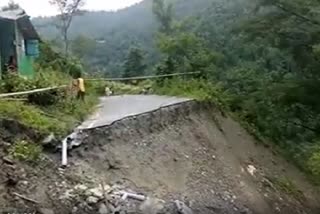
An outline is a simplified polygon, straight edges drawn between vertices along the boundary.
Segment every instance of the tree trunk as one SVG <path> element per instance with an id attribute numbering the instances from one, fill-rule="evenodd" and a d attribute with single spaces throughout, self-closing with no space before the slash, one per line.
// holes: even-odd
<path id="1" fill-rule="evenodd" d="M 65 56 L 68 56 L 69 48 L 68 33 L 66 29 L 64 32 L 64 39 L 65 51 L 64 49 L 65 53 Z"/>

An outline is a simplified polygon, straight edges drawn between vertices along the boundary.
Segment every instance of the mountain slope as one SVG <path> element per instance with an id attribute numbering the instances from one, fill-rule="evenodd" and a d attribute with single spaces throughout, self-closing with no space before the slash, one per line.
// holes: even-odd
<path id="1" fill-rule="evenodd" d="M 133 6 L 114 12 L 107 12 L 103 11 L 95 12 L 86 12 L 84 15 L 76 17 L 70 28 L 70 38 L 72 39 L 80 35 L 83 35 L 92 39 L 99 40 L 104 40 L 104 43 L 97 44 L 94 50 L 88 54 L 86 58 L 87 62 L 91 65 L 91 69 L 98 68 L 114 76 L 119 76 L 122 69 L 122 65 L 126 55 L 131 46 L 139 46 L 146 54 L 146 59 L 148 65 L 152 64 L 156 61 L 157 55 L 154 46 L 154 35 L 157 28 L 157 24 L 152 12 L 152 0 L 146 0 Z M 172 0 L 175 6 L 175 12 L 178 19 L 197 14 L 204 10 L 213 1 L 207 0 Z M 43 38 L 50 40 L 58 38 L 59 33 L 52 24 L 56 22 L 56 17 L 39 17 L 32 20 Z"/>

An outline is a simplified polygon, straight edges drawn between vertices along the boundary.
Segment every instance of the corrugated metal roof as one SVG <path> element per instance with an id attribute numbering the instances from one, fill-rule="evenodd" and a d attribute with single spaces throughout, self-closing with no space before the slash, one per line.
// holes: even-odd
<path id="1" fill-rule="evenodd" d="M 26 16 L 27 16 L 27 15 L 24 10 L 20 9 L 15 9 L 17 10 L 0 11 L 0 19 L 17 20 Z"/>
<path id="2" fill-rule="evenodd" d="M 23 17 L 18 20 L 17 19 L 18 26 L 23 35 L 25 39 L 40 39 L 39 35 L 38 34 L 30 20 L 28 16 L 24 16 L 26 17 Z"/>
<path id="3" fill-rule="evenodd" d="M 23 9 L 15 9 L 17 10 L 0 11 L 0 20 L 6 20 L 13 21 L 17 21 L 19 29 L 20 29 L 23 35 L 26 39 L 39 39 L 39 36 L 31 22 L 28 15 L 27 15 Z"/>

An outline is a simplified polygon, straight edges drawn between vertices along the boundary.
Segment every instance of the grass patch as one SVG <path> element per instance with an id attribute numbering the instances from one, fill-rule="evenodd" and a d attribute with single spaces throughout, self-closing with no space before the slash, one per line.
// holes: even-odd
<path id="1" fill-rule="evenodd" d="M 18 141 L 10 148 L 9 153 L 12 157 L 21 161 L 27 161 L 25 162 L 35 163 L 41 159 L 41 156 L 42 150 L 40 146 L 36 144 L 25 141 Z"/>
<path id="2" fill-rule="evenodd" d="M 298 189 L 298 188 L 289 178 L 281 177 L 274 177 L 268 179 L 274 184 L 276 188 L 285 193 L 291 196 L 300 201 L 304 201 L 305 199 L 305 197 L 302 191 Z"/>
<path id="3" fill-rule="evenodd" d="M 62 116 L 62 121 L 70 125 L 81 122 L 86 119 L 87 115 L 91 113 L 93 109 L 98 103 L 98 96 L 95 94 L 89 94 L 85 97 L 85 101 L 77 100 L 75 97 L 71 96 L 65 97 L 65 98 L 58 101 L 55 105 L 45 109 L 43 110 L 45 111 L 51 115 L 55 117 L 61 118 Z"/>
<path id="4" fill-rule="evenodd" d="M 315 151 L 311 152 L 311 156 L 308 160 L 307 163 L 308 169 L 312 176 L 313 181 L 317 184 L 320 185 L 320 146 L 318 146 L 313 150 Z"/>
<path id="5" fill-rule="evenodd" d="M 84 102 L 76 99 L 74 96 L 58 96 L 57 101 L 53 105 L 47 106 L 41 106 L 24 102 L 18 101 L 0 101 L 0 117 L 7 119 L 15 120 L 28 127 L 35 130 L 41 134 L 46 135 L 53 133 L 59 137 L 63 137 L 69 133 L 75 126 L 83 121 L 91 112 L 98 102 L 98 95 L 94 94 L 89 94 L 86 98 Z"/>
<path id="6" fill-rule="evenodd" d="M 36 130 L 44 134 L 48 134 L 52 132 L 62 134 L 66 128 L 64 123 L 60 122 L 59 118 L 51 118 L 45 115 L 43 111 L 35 106 L 21 102 L 17 101 L 0 101 L 0 117 L 7 119 L 17 120 L 24 125 L 31 128 Z"/>

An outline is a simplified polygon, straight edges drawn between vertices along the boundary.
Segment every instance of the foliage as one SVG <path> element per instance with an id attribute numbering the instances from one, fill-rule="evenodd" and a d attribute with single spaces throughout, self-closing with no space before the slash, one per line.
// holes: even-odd
<path id="1" fill-rule="evenodd" d="M 74 92 L 70 87 L 62 88 L 45 92 L 37 93 L 26 96 L 26 102 L 9 101 L 1 100 L 0 105 L 0 117 L 19 121 L 26 126 L 31 128 L 43 135 L 54 133 L 57 137 L 62 137 L 72 130 L 76 124 L 80 122 L 90 113 L 92 109 L 97 103 L 98 99 L 98 95 L 93 93 L 90 84 L 87 89 L 88 95 L 85 102 L 76 100 Z M 81 64 L 69 58 L 64 58 L 52 50 L 48 44 L 44 43 L 41 46 L 41 55 L 36 61 L 35 67 L 36 73 L 35 77 L 31 79 L 27 79 L 14 74 L 6 75 L 1 82 L 0 93 L 23 91 L 56 86 L 69 86 L 72 80 L 71 76 L 77 76 L 83 72 Z"/>
<path id="2" fill-rule="evenodd" d="M 32 105 L 24 104 L 23 102 L 15 101 L 0 101 L 0 117 L 3 118 L 16 120 L 28 127 L 32 128 L 38 131 L 42 134 L 58 133 L 56 134 L 59 135 L 65 134 L 67 128 L 65 123 L 61 122 L 59 118 L 52 118 L 46 115 L 44 111 L 37 107 Z"/>
<path id="3" fill-rule="evenodd" d="M 202 99 L 211 99 L 225 97 L 225 102 L 247 128 L 261 140 L 271 141 L 280 148 L 284 155 L 303 169 L 319 177 L 317 153 L 313 148 L 319 145 L 318 141 L 320 126 L 319 119 L 320 115 L 319 90 L 319 56 L 318 46 L 320 42 L 318 37 L 320 28 L 315 20 L 317 15 L 313 13 L 312 7 L 316 8 L 320 6 L 315 0 L 311 4 L 298 1 L 266 1 L 261 4 L 251 5 L 245 0 L 237 3 L 229 1 L 216 1 L 197 17 L 185 23 L 192 23 L 187 26 L 183 23 L 177 24 L 170 35 L 161 33 L 158 39 L 158 47 L 163 56 L 163 60 L 156 70 L 161 72 L 202 71 L 202 76 L 209 85 L 205 86 L 192 86 L 192 90 L 187 88 L 193 83 L 183 84 L 177 80 L 166 81 L 160 93 L 173 94 L 196 97 L 203 95 Z M 204 87 L 212 88 L 211 84 L 220 86 L 216 96 L 212 96 L 209 89 L 198 90 Z M 199 84 L 203 80 L 194 80 Z"/>
<path id="4" fill-rule="evenodd" d="M 84 0 L 51 0 L 49 1 L 52 5 L 56 6 L 60 14 L 57 16 L 59 21 L 56 25 L 57 29 L 61 32 L 64 43 L 65 53 L 66 57 L 68 55 L 69 47 L 69 40 L 68 35 L 70 26 L 75 15 L 77 15 L 79 12 L 80 7 L 84 4 Z"/>
<path id="5" fill-rule="evenodd" d="M 280 190 L 289 195 L 291 195 L 296 198 L 296 199 L 301 201 L 305 200 L 305 197 L 302 191 L 298 189 L 294 183 L 289 179 L 284 177 L 272 177 L 274 178 L 270 178 L 271 182 Z"/>
<path id="6" fill-rule="evenodd" d="M 42 150 L 40 146 L 34 143 L 29 142 L 25 141 L 18 141 L 10 148 L 10 152 L 9 150 L 10 155 L 16 159 L 23 161 L 26 161 L 31 163 L 35 163 L 41 159 L 41 156 Z"/>
<path id="7" fill-rule="evenodd" d="M 160 31 L 164 33 L 169 34 L 170 33 L 172 29 L 173 13 L 173 5 L 172 3 L 168 3 L 164 0 L 153 0 L 152 10 L 156 18 L 160 24 Z"/>
<path id="8" fill-rule="evenodd" d="M 122 77 L 123 63 L 125 60 L 128 52 L 132 46 L 138 46 L 146 53 L 145 58 L 145 63 L 148 67 L 147 72 L 151 73 L 153 65 L 159 60 L 159 54 L 154 44 L 154 34 L 156 33 L 157 25 L 155 18 L 152 13 L 152 0 L 146 0 L 129 7 L 116 12 L 96 11 L 86 11 L 80 16 L 75 16 L 71 24 L 69 31 L 70 48 L 73 49 L 72 41 L 76 39 L 79 35 L 83 36 L 95 42 L 95 46 L 93 50 L 85 56 L 82 62 L 86 62 L 86 67 L 90 69 L 90 73 L 99 71 L 108 77 Z M 54 42 L 58 46 L 63 46 L 63 41 L 61 41 L 61 33 L 52 23 L 60 22 L 58 17 L 38 17 L 31 20 L 43 38 Z M 175 5 L 172 9 L 178 19 L 197 13 L 201 11 L 208 6 L 212 0 L 174 0 Z"/>
<path id="9" fill-rule="evenodd" d="M 69 122 L 69 129 L 71 128 L 72 130 L 74 124 L 70 123 L 71 122 L 75 121 L 78 123 L 84 121 L 88 115 L 92 112 L 93 108 L 98 104 L 98 95 L 93 93 L 88 92 L 91 90 L 87 90 L 87 95 L 84 102 L 75 98 L 75 96 L 68 96 L 64 99 L 60 100 L 54 107 L 50 109 L 51 114 L 54 113 L 55 115 L 59 115 L 63 117 L 69 117 L 71 121 L 66 120 L 64 121 L 68 124 Z"/>
<path id="10" fill-rule="evenodd" d="M 64 85 L 67 83 L 70 78 L 69 76 L 62 73 L 47 69 L 39 69 L 34 78 L 30 79 L 27 79 L 20 76 L 16 74 L 9 74 L 6 76 L 4 76 L 4 81 L 1 81 L 1 92 L 5 93 L 10 92 L 14 92 L 31 90 L 39 88 L 43 88 L 55 86 Z"/>
<path id="11" fill-rule="evenodd" d="M 154 92 L 158 94 L 165 95 L 180 96 L 187 97 L 195 99 L 199 101 L 212 102 L 221 107 L 226 107 L 228 102 L 228 97 L 222 90 L 221 86 L 213 84 L 213 83 L 208 81 L 204 79 L 191 79 L 185 80 L 181 78 L 177 78 L 173 79 L 167 79 L 161 84 L 157 84 L 153 86 Z"/>
<path id="12" fill-rule="evenodd" d="M 96 41 L 88 37 L 81 35 L 80 35 L 76 37 L 71 41 L 71 50 L 73 54 L 74 55 L 80 59 L 83 60 L 89 57 L 93 52 L 96 47 Z"/>
<path id="13" fill-rule="evenodd" d="M 309 158 L 308 163 L 307 165 L 312 174 L 315 178 L 319 178 L 320 176 L 320 149 L 318 148 L 314 149 L 313 148 L 312 156 Z M 317 183 L 319 183 L 319 180 L 316 180 Z"/>
<path id="14" fill-rule="evenodd" d="M 19 4 L 16 3 L 12 0 L 10 0 L 7 6 L 2 7 L 1 10 L 3 11 L 7 11 L 19 9 L 21 8 Z"/>
<path id="15" fill-rule="evenodd" d="M 144 61 L 144 58 L 142 50 L 138 48 L 131 48 L 129 52 L 124 64 L 124 72 L 123 77 L 132 77 L 143 76 L 146 68 L 146 66 L 143 61 Z"/>
<path id="16" fill-rule="evenodd" d="M 65 77 L 68 75 L 72 76 L 76 76 L 81 73 L 83 73 L 83 68 L 81 63 L 76 59 L 69 56 L 70 57 L 63 56 L 58 52 L 54 51 L 52 47 L 49 43 L 43 42 L 40 45 L 40 52 L 41 52 L 40 56 L 36 60 L 36 70 L 49 70 L 62 73 Z M 58 77 L 61 77 L 61 74 L 58 74 Z"/>

